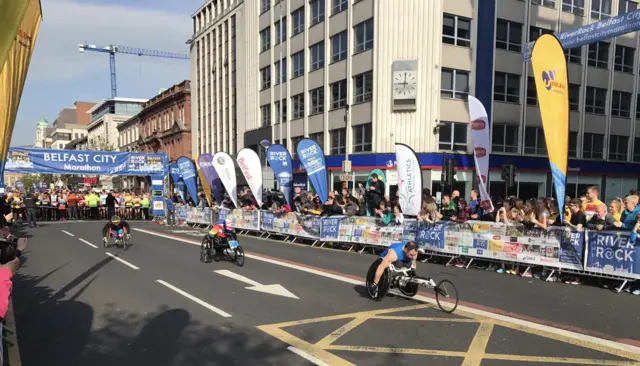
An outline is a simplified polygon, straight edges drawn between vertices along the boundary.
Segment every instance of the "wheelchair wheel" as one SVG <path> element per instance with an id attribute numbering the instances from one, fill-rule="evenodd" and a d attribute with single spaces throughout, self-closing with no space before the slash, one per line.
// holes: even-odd
<path id="1" fill-rule="evenodd" d="M 201 246 L 200 261 L 203 263 L 210 263 L 212 258 L 211 257 L 211 241 L 208 237 L 204 237 L 202 241 Z"/>
<path id="2" fill-rule="evenodd" d="M 233 249 L 229 249 L 228 251 L 233 252 L 234 259 L 231 261 L 234 263 L 238 266 L 240 267 L 244 266 L 245 260 L 245 254 L 243 249 L 242 246 L 239 246 Z"/>
<path id="3" fill-rule="evenodd" d="M 127 250 L 130 246 L 130 244 L 129 239 L 127 235 L 124 235 L 122 239 L 122 245 L 124 250 Z"/>
<path id="4" fill-rule="evenodd" d="M 458 294 L 457 290 L 455 286 L 450 280 L 444 279 L 438 283 L 438 284 L 434 289 L 437 303 L 441 310 L 446 313 L 453 313 L 456 309 L 458 305 Z"/>
<path id="5" fill-rule="evenodd" d="M 408 283 L 404 286 L 398 286 L 398 290 L 404 295 L 409 297 L 413 297 L 418 293 L 419 289 L 419 285 L 416 283 Z"/>
<path id="6" fill-rule="evenodd" d="M 382 257 L 373 262 L 368 271 L 365 284 L 368 297 L 373 300 L 377 301 L 381 301 L 385 297 L 389 291 L 391 283 L 390 279 L 389 270 L 390 269 L 386 268 L 378 284 L 376 293 L 371 292 L 371 285 L 374 280 L 376 271 L 378 267 L 382 261 Z"/>

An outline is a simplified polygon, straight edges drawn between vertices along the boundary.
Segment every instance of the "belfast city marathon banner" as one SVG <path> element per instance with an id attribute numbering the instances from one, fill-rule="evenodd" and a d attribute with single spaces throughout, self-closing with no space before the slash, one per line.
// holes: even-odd
<path id="1" fill-rule="evenodd" d="M 5 167 L 6 171 L 33 174 L 82 174 L 103 175 L 164 176 L 168 174 L 168 156 L 164 154 L 94 151 L 11 148 L 7 156 Z"/>
<path id="2" fill-rule="evenodd" d="M 293 184 L 292 163 L 290 153 L 283 145 L 277 144 L 270 145 L 267 150 L 267 162 L 272 169 L 278 184 L 290 208 L 293 209 Z"/>
<path id="3" fill-rule="evenodd" d="M 308 138 L 304 138 L 297 144 L 297 153 L 301 162 L 305 169 L 309 178 L 309 180 L 317 193 L 323 204 L 328 200 L 328 185 L 327 168 L 324 153 L 321 147 L 315 141 Z"/>

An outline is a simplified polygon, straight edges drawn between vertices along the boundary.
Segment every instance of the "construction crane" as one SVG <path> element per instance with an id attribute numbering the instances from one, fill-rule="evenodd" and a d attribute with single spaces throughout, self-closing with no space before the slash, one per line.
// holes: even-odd
<path id="1" fill-rule="evenodd" d="M 109 46 L 98 46 L 90 44 L 78 44 L 79 52 L 83 53 L 87 51 L 105 53 L 109 54 L 111 85 L 111 95 L 114 99 L 117 95 L 115 58 L 116 53 L 121 54 L 125 54 L 141 56 L 145 56 L 178 59 L 188 59 L 191 57 L 186 54 L 175 53 L 163 51 L 151 50 L 133 47 L 108 45 Z"/>

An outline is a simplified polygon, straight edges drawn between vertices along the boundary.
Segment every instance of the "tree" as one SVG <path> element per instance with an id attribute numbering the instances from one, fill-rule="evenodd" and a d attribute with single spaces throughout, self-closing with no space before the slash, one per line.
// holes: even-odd
<path id="1" fill-rule="evenodd" d="M 108 142 L 105 137 L 101 136 L 99 136 L 88 140 L 87 145 L 87 150 L 94 151 L 115 151 L 116 149 L 113 145 Z"/>

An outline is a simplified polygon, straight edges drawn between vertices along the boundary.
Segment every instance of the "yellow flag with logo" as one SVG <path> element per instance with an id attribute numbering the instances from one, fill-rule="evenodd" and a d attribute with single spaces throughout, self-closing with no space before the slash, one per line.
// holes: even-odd
<path id="1" fill-rule="evenodd" d="M 35 44 L 42 16 L 39 0 L 0 0 L 0 12 L 13 10 L 13 17 L 20 17 L 21 13 L 23 18 L 19 18 L 19 25 L 16 30 L 11 23 L 17 20 L 15 19 L 6 23 L 0 23 L 0 52 L 2 51 L 6 41 L 5 37 L 10 36 L 11 40 L 3 63 L 0 70 L 0 177 L 4 169 L 4 162 L 6 158 L 25 81 Z M 7 3 L 26 3 L 24 11 L 20 11 L 18 6 Z M 4 21 L 5 16 L 12 16 L 1 12 L 0 21 Z M 1 53 L 0 57 L 5 57 Z"/>
<path id="2" fill-rule="evenodd" d="M 567 64 L 563 48 L 555 36 L 546 34 L 536 40 L 532 53 L 532 64 L 543 127 L 556 196 L 559 208 L 563 211 L 565 197 L 566 177 L 568 161 L 569 127 L 569 102 Z"/>
<path id="3" fill-rule="evenodd" d="M 15 39 L 25 14 L 29 6 L 29 1 L 0 0 L 0 66 L 5 63 L 8 53 Z"/>
<path id="4" fill-rule="evenodd" d="M 211 189 L 201 169 L 198 168 L 198 176 L 199 176 L 202 187 L 210 207 L 212 206 L 211 201 L 212 203 L 212 196 Z"/>

